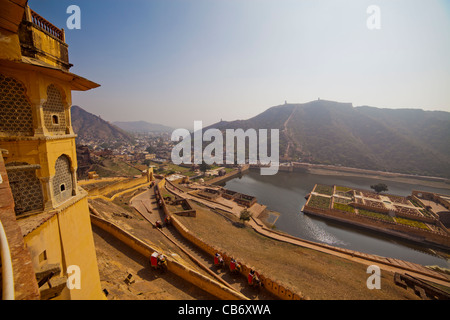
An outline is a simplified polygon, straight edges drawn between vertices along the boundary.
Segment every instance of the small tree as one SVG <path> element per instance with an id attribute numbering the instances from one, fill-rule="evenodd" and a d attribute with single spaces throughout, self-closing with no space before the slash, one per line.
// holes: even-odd
<path id="1" fill-rule="evenodd" d="M 249 221 L 252 215 L 251 212 L 246 209 L 244 209 L 240 212 L 240 216 L 239 219 L 243 221 L 244 224 L 246 222 L 244 221 Z"/>
<path id="2" fill-rule="evenodd" d="M 200 164 L 199 168 L 204 174 L 206 171 L 211 169 L 211 166 L 205 162 L 204 161 Z"/>
<path id="3" fill-rule="evenodd" d="M 386 184 L 382 183 L 379 183 L 375 185 L 371 185 L 370 188 L 372 188 L 375 192 L 379 193 L 381 192 L 388 191 L 388 186 Z"/>

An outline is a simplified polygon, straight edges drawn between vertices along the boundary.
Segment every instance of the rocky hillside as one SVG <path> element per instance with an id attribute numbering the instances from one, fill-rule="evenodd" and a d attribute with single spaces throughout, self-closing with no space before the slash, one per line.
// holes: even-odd
<path id="1" fill-rule="evenodd" d="M 71 111 L 72 119 L 72 123 L 75 133 L 78 135 L 77 140 L 77 144 L 85 144 L 89 142 L 93 142 L 99 145 L 104 144 L 110 146 L 119 145 L 124 143 L 128 144 L 134 141 L 133 137 L 128 133 L 114 125 L 100 118 L 100 117 L 86 111 L 78 106 L 72 106 Z"/>
<path id="2" fill-rule="evenodd" d="M 280 129 L 280 155 L 284 160 L 307 161 L 314 163 L 339 165 L 358 168 L 424 175 L 450 177 L 450 113 L 438 111 L 426 111 L 415 109 L 384 109 L 366 106 L 354 107 L 349 103 L 341 103 L 332 101 L 319 100 L 301 104 L 287 104 L 273 107 L 250 119 L 227 122 L 222 121 L 211 126 L 222 130 L 242 128 L 267 129 Z"/>

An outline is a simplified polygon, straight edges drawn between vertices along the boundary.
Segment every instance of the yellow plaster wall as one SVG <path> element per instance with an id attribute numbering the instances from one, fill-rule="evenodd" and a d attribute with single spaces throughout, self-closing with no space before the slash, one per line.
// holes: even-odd
<path id="1" fill-rule="evenodd" d="M 26 162 L 30 164 L 38 164 L 42 167 L 36 171 L 39 178 L 55 176 L 55 163 L 58 157 L 64 154 L 70 158 L 73 171 L 77 169 L 75 138 L 71 124 L 70 108 L 71 104 L 71 84 L 54 77 L 46 68 L 37 69 L 30 65 L 22 63 L 14 64 L 2 60 L 22 61 L 20 42 L 18 34 L 12 33 L 0 28 L 0 59 L 1 73 L 14 78 L 22 84 L 32 111 L 33 120 L 34 136 L 27 136 L 13 137 L 6 134 L 0 133 L 0 147 L 10 151 L 5 162 Z M 31 223 L 37 223 L 37 218 L 46 220 L 24 237 L 24 241 L 31 254 L 33 267 L 36 271 L 46 264 L 59 263 L 62 269 L 62 275 L 67 275 L 67 266 L 76 265 L 81 268 L 81 289 L 74 289 L 70 290 L 66 287 L 57 299 L 105 299 L 101 286 L 86 194 L 71 199 L 59 206 L 57 213 L 43 212 L 35 216 L 29 217 Z M 47 100 L 47 89 L 50 84 L 57 86 L 61 93 L 65 110 L 66 123 L 68 127 L 67 136 L 51 137 L 58 134 L 49 132 L 45 129 L 42 106 Z M 47 35 L 33 27 L 33 42 L 38 50 L 38 58 L 45 62 L 57 66 L 68 62 L 67 45 Z M 45 250 L 47 259 L 40 259 Z"/>
<path id="2" fill-rule="evenodd" d="M 64 138 L 45 140 L 34 139 L 30 140 L 10 141 L 0 140 L 0 146 L 9 151 L 8 157 L 6 163 L 15 162 L 26 162 L 30 164 L 38 164 L 42 167 L 37 172 L 38 177 L 49 177 L 55 175 L 55 164 L 57 159 L 63 154 L 67 155 L 71 161 L 71 167 L 76 171 L 77 166 L 75 138 Z"/>
<path id="3" fill-rule="evenodd" d="M 62 270 L 62 275 L 66 275 L 67 267 L 71 265 L 75 265 L 79 266 L 81 273 L 81 289 L 74 289 L 70 290 L 66 287 L 57 299 L 68 300 L 86 299 L 87 300 L 106 299 L 101 289 L 100 280 L 93 237 L 88 206 L 86 197 L 83 198 L 55 215 L 36 229 L 24 237 L 24 241 L 32 256 L 32 261 L 35 271 L 39 270 L 44 263 L 59 263 Z M 45 250 L 46 250 L 48 260 L 44 262 L 39 262 L 39 256 Z"/>
<path id="4" fill-rule="evenodd" d="M 95 249 L 87 200 L 87 196 L 74 205 L 68 208 L 59 214 L 59 221 L 66 267 L 72 265 L 79 265 L 81 272 L 81 289 L 74 289 L 70 290 L 70 299 L 105 299 L 100 284 L 100 280 Z"/>
<path id="5" fill-rule="evenodd" d="M 43 116 L 42 106 L 47 100 L 47 87 L 53 84 L 58 88 L 61 94 L 65 111 L 66 126 L 69 134 L 73 136 L 74 134 L 73 128 L 71 122 L 71 114 L 70 107 L 72 103 L 71 91 L 70 84 L 65 83 L 58 79 L 48 75 L 43 72 L 39 72 L 19 69 L 15 69 L 10 67 L 2 66 L 0 73 L 10 77 L 13 77 L 23 85 L 25 89 L 25 94 L 31 106 L 33 117 L 33 125 L 35 132 L 35 137 L 49 136 L 48 137 L 57 135 L 60 136 L 60 134 L 49 132 L 45 126 Z M 0 133 L 0 136 L 5 136 L 5 133 Z"/>
<path id="6" fill-rule="evenodd" d="M 44 53 L 38 53 L 39 59 L 47 63 L 55 66 L 60 68 L 60 64 L 55 62 L 59 59 L 68 62 L 68 56 L 67 45 L 63 43 L 48 35 L 42 31 L 36 28 L 33 28 L 33 39 L 35 47 Z"/>
<path id="7" fill-rule="evenodd" d="M 58 220 L 56 214 L 42 225 L 33 231 L 24 238 L 25 244 L 31 254 L 33 267 L 34 271 L 40 270 L 43 265 L 47 264 L 53 264 L 57 263 L 61 264 L 62 260 L 62 253 L 59 232 Z M 45 249 L 47 256 L 47 261 L 39 261 L 39 255 L 44 252 Z"/>
<path id="8" fill-rule="evenodd" d="M 19 38 L 17 34 L 6 30 L 0 27 L 0 59 L 10 60 L 14 60 L 16 61 L 21 60 L 21 52 Z"/>
<path id="9" fill-rule="evenodd" d="M 102 195 L 106 195 L 112 192 L 122 190 L 129 189 L 142 184 L 149 182 L 148 178 L 147 176 L 143 176 L 138 178 L 133 178 L 116 182 L 112 183 L 112 184 L 97 188 L 90 189 L 88 192 L 91 197 Z"/>

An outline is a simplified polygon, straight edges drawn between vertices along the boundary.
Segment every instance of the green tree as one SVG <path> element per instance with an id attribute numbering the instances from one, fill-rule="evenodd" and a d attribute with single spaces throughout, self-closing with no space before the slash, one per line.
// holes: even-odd
<path id="1" fill-rule="evenodd" d="M 208 170 L 212 169 L 211 168 L 211 166 L 207 164 L 207 163 L 203 161 L 199 166 L 199 169 L 204 173 Z"/>
<path id="2" fill-rule="evenodd" d="M 386 184 L 382 183 L 379 183 L 375 185 L 371 185 L 370 188 L 372 188 L 375 192 L 380 193 L 386 191 L 388 191 L 388 186 Z"/>
<path id="3" fill-rule="evenodd" d="M 239 219 L 243 221 L 244 224 L 246 222 L 244 221 L 249 221 L 252 215 L 251 212 L 246 209 L 244 209 L 240 212 L 240 216 Z"/>

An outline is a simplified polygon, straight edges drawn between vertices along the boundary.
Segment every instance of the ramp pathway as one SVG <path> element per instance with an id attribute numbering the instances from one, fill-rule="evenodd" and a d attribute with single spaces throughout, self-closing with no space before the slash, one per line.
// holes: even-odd
<path id="1" fill-rule="evenodd" d="M 253 300 L 278 300 L 279 298 L 271 294 L 265 290 L 258 290 L 247 285 L 246 279 L 241 275 L 232 275 L 229 271 L 227 267 L 221 269 L 213 265 L 213 257 L 196 246 L 186 239 L 172 226 L 166 226 L 161 229 L 158 229 L 161 233 L 175 244 L 189 256 L 191 257 L 192 261 L 205 271 L 211 277 L 225 285 Z M 143 218 L 150 222 L 154 226 L 156 226 L 156 221 L 164 221 L 164 212 L 158 208 L 153 188 L 134 197 L 129 204 L 136 209 L 141 214 Z"/>

